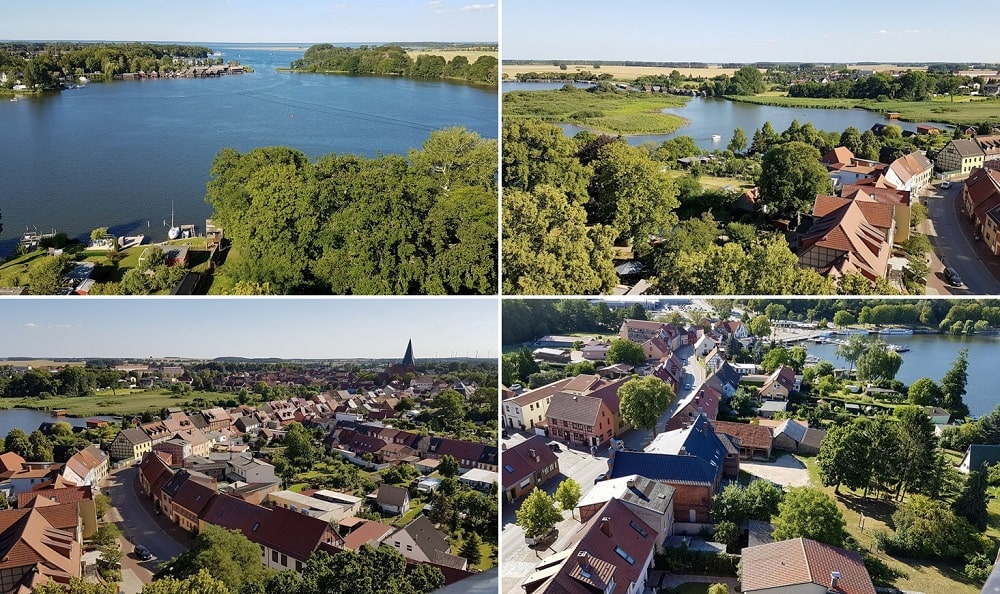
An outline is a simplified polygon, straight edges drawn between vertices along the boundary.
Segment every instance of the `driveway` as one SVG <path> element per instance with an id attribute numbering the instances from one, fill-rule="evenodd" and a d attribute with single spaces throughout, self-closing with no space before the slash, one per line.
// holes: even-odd
<path id="1" fill-rule="evenodd" d="M 766 479 L 783 487 L 809 486 L 810 480 L 808 471 L 804 464 L 789 454 L 782 456 L 772 463 L 740 461 L 740 469 L 745 471 L 752 475 Z"/>

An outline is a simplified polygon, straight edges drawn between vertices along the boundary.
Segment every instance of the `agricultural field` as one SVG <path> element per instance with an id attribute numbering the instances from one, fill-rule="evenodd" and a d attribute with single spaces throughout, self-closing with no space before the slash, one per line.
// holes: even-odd
<path id="1" fill-rule="evenodd" d="M 684 77 L 699 77 L 710 78 L 723 74 L 731 76 L 736 72 L 736 68 L 686 68 L 602 65 L 596 70 L 592 64 L 577 64 L 567 65 L 567 70 L 563 70 L 550 62 L 545 63 L 511 65 L 507 64 L 501 64 L 501 72 L 506 79 L 515 79 L 518 73 L 538 72 L 536 73 L 549 72 L 557 73 L 571 71 L 588 71 L 595 75 L 604 74 L 611 74 L 615 80 L 630 81 L 643 76 L 667 76 L 676 69 Z"/>
<path id="2" fill-rule="evenodd" d="M 448 63 L 454 58 L 458 56 L 465 56 L 470 63 L 474 63 L 480 56 L 490 56 L 495 58 L 499 58 L 497 49 L 489 50 L 476 49 L 460 50 L 413 49 L 415 50 L 407 50 L 407 54 L 414 60 L 422 55 L 426 55 L 443 56 Z"/>
<path id="3" fill-rule="evenodd" d="M 211 392 L 193 391 L 182 394 L 177 394 L 165 389 L 153 390 L 118 390 L 114 393 L 109 390 L 99 392 L 92 396 L 78 396 L 74 397 L 58 396 L 43 399 L 35 398 L 6 398 L 0 401 L 0 408 L 25 408 L 46 411 L 57 409 L 66 409 L 68 417 L 86 417 L 106 415 L 127 415 L 140 414 L 147 411 L 157 411 L 168 406 L 182 406 L 198 398 L 208 404 L 232 400 L 235 395 Z"/>

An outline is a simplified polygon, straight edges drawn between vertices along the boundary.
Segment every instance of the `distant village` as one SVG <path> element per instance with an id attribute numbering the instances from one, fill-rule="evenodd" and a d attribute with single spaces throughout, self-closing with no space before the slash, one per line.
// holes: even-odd
<path id="1" fill-rule="evenodd" d="M 95 505 L 109 474 L 137 471 L 135 486 L 159 517 L 195 535 L 210 525 L 238 531 L 261 548 L 261 564 L 272 569 L 302 572 L 314 551 L 331 553 L 384 544 L 399 552 L 411 566 L 428 565 L 440 569 L 446 584 L 477 574 L 478 553 L 473 564 L 460 555 L 447 520 L 433 514 L 433 502 L 443 502 L 440 485 L 451 482 L 448 498 L 467 493 L 465 499 L 496 499 L 498 449 L 494 439 L 475 441 L 454 438 L 446 431 L 430 431 L 418 418 L 422 410 L 438 408 L 440 399 L 461 402 L 475 393 L 478 386 L 417 373 L 411 344 L 403 359 L 366 381 L 353 372 L 306 370 L 240 372 L 224 379 L 223 384 L 233 392 L 264 382 L 289 386 L 336 382 L 345 387 L 305 397 L 271 400 L 259 405 L 217 406 L 196 410 L 167 406 L 161 414 L 124 417 L 120 430 L 103 420 L 91 419 L 73 432 L 103 431 L 106 439 L 53 461 L 32 461 L 10 450 L 0 455 L 0 490 L 15 509 L 0 512 L 0 540 L 36 554 L 3 557 L 0 571 L 21 588 L 2 591 L 26 592 L 46 582 L 69 583 L 70 578 L 92 575 L 100 561 L 87 544 L 102 523 Z M 288 433 L 307 437 L 303 446 L 316 460 L 307 469 L 355 467 L 347 488 L 335 489 L 318 473 L 296 471 Z M 183 381 L 184 366 L 118 365 L 140 384 L 163 381 Z M 475 518 L 484 528 L 481 542 L 495 542 L 495 504 L 493 514 Z M 59 418 L 40 426 L 41 433 L 51 435 Z M 405 431 L 393 427 L 404 419 L 417 430 Z M 394 483 L 378 481 L 383 475 L 399 479 Z M 133 544 L 142 535 L 128 535 Z"/>

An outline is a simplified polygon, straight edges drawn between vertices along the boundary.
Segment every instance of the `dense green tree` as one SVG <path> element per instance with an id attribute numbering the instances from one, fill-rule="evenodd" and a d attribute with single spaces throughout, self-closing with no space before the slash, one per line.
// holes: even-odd
<path id="1" fill-rule="evenodd" d="M 902 357 L 895 351 L 887 350 L 885 342 L 878 340 L 870 341 L 866 349 L 857 360 L 857 376 L 859 380 L 877 383 L 893 380 L 902 363 Z"/>
<path id="2" fill-rule="evenodd" d="M 30 458 L 32 450 L 32 446 L 28 436 L 22 429 L 15 427 L 10 430 L 6 436 L 4 442 L 4 452 L 12 452 L 26 459 Z"/>
<path id="3" fill-rule="evenodd" d="M 463 396 L 454 390 L 444 390 L 438 394 L 433 398 L 431 403 L 434 408 L 436 408 L 448 426 L 456 426 L 462 419 L 465 415 L 467 407 Z"/>
<path id="4" fill-rule="evenodd" d="M 760 129 L 756 130 L 753 136 L 749 150 L 749 154 L 760 154 L 768 152 L 774 146 L 780 142 L 780 137 L 774 129 L 769 120 L 764 123 Z"/>
<path id="5" fill-rule="evenodd" d="M 966 387 L 968 379 L 968 348 L 962 348 L 949 370 L 945 374 L 941 381 L 942 397 L 942 405 L 953 413 L 954 418 L 965 418 L 969 413 L 968 408 L 963 399 L 966 392 Z"/>
<path id="6" fill-rule="evenodd" d="M 285 447 L 283 454 L 292 466 L 300 470 L 309 470 L 318 457 L 319 449 L 313 444 L 311 434 L 301 423 L 293 422 L 287 426 L 287 432 L 282 442 Z"/>
<path id="7" fill-rule="evenodd" d="M 616 232 L 612 228 L 599 225 L 587 227 L 584 206 L 571 203 L 564 192 L 551 186 L 540 186 L 530 193 L 514 189 L 505 189 L 503 199 L 503 270 L 505 294 L 589 294 L 607 292 L 618 283 L 613 264 L 613 238 Z"/>
<path id="8" fill-rule="evenodd" d="M 747 330 L 752 335 L 761 338 L 771 335 L 772 331 L 770 321 L 766 315 L 757 315 L 746 323 Z"/>
<path id="9" fill-rule="evenodd" d="M 896 495 L 899 499 L 907 492 L 922 493 L 934 496 L 940 494 L 935 492 L 939 486 L 935 478 L 937 474 L 936 458 L 938 443 L 931 420 L 919 407 L 898 407 L 895 414 L 899 418 L 900 450 L 892 461 L 898 465 L 899 473 Z"/>
<path id="10" fill-rule="evenodd" d="M 201 569 L 196 573 L 183 579 L 178 579 L 171 577 L 162 578 L 143 586 L 140 594 L 229 594 L 236 591 L 232 590 L 221 580 L 214 578 L 206 569 Z"/>
<path id="11" fill-rule="evenodd" d="M 968 521 L 980 531 L 986 530 L 988 517 L 987 502 L 987 491 L 988 485 L 986 472 L 979 470 L 971 470 L 967 476 L 958 497 L 954 501 L 952 508 L 955 513 Z"/>
<path id="12" fill-rule="evenodd" d="M 40 430 L 36 429 L 30 434 L 28 439 L 31 447 L 30 454 L 26 459 L 33 462 L 50 462 L 54 461 L 54 447 L 52 443 Z"/>
<path id="13" fill-rule="evenodd" d="M 546 534 L 554 527 L 556 523 L 562 520 L 562 516 L 554 499 L 541 489 L 534 489 L 525 499 L 516 513 L 516 524 L 521 527 L 526 537 L 535 538 Z"/>
<path id="14" fill-rule="evenodd" d="M 622 418 L 635 427 L 651 429 L 655 427 L 656 422 L 661 414 L 669 408 L 675 396 L 670 386 L 660 379 L 652 375 L 639 378 L 634 378 L 627 381 L 619 388 L 620 408 Z"/>
<path id="15" fill-rule="evenodd" d="M 442 457 L 439 465 L 438 470 L 441 475 L 445 477 L 456 477 L 460 469 L 458 462 L 453 456 L 446 455 Z"/>
<path id="16" fill-rule="evenodd" d="M 816 460 L 821 480 L 825 486 L 834 485 L 834 494 L 839 494 L 841 484 L 855 489 L 866 485 L 869 479 L 866 465 L 862 463 L 869 450 L 860 426 L 853 424 L 831 426 L 822 441 Z"/>
<path id="17" fill-rule="evenodd" d="M 504 120 L 502 135 L 503 156 L 502 179 L 505 207 L 507 190 L 514 189 L 531 192 L 538 186 L 547 185 L 561 190 L 572 205 L 583 205 L 588 199 L 587 188 L 593 168 L 582 165 L 577 155 L 580 146 L 572 139 L 567 137 L 560 127 L 537 120 L 518 121 L 514 120 Z"/>
<path id="18" fill-rule="evenodd" d="M 554 500 L 558 503 L 563 511 L 571 511 L 571 515 L 573 514 L 576 506 L 581 496 L 581 487 L 573 478 L 567 478 L 561 481 L 554 494 Z"/>
<path id="19" fill-rule="evenodd" d="M 833 499 L 820 490 L 807 487 L 793 487 L 786 494 L 778 507 L 779 511 L 773 522 L 776 528 L 773 534 L 774 539 L 778 541 L 801 537 L 807 538 L 835 546 L 842 546 L 846 533 L 845 528 L 846 524 L 841 513 Z"/>
<path id="20" fill-rule="evenodd" d="M 735 551 L 738 547 L 740 539 L 741 530 L 738 524 L 728 520 L 716 522 L 713 540 L 726 545 L 727 552 Z M 728 594 L 728 588 L 724 592 Z"/>
<path id="21" fill-rule="evenodd" d="M 764 76 L 756 66 L 750 65 L 746 65 L 737 70 L 733 75 L 726 90 L 726 94 L 737 95 L 755 95 L 764 92 L 765 89 Z"/>
<path id="22" fill-rule="evenodd" d="M 881 143 L 873 131 L 869 129 L 862 133 L 860 140 L 860 145 L 857 151 L 856 150 L 854 155 L 862 159 L 873 160 L 878 160 L 881 147 Z"/>
<path id="23" fill-rule="evenodd" d="M 207 571 L 213 579 L 221 581 L 230 592 L 240 592 L 245 583 L 259 583 L 265 581 L 272 572 L 260 563 L 261 549 L 238 531 L 208 525 L 195 536 L 194 545 L 178 557 L 161 567 L 158 576 L 170 575 L 179 580 L 183 580 L 195 575 L 202 571 Z"/>
<path id="24" fill-rule="evenodd" d="M 950 560 L 957 559 L 981 550 L 982 546 L 975 529 L 969 522 L 953 513 L 946 502 L 929 498 L 923 495 L 913 495 L 900 504 L 891 517 L 895 532 L 889 540 L 889 552 L 902 554 L 914 557 Z"/>
<path id="25" fill-rule="evenodd" d="M 747 140 L 745 132 L 742 127 L 737 127 L 734 131 L 732 138 L 726 148 L 734 153 L 740 153 L 747 147 Z"/>
<path id="26" fill-rule="evenodd" d="M 100 546 L 103 546 L 116 543 L 121 534 L 121 532 L 114 523 L 106 522 L 100 524 L 92 539 L 94 543 Z"/>
<path id="27" fill-rule="evenodd" d="M 646 358 L 642 346 L 629 340 L 620 338 L 616 338 L 612 340 L 606 353 L 605 360 L 608 365 L 612 365 L 618 363 L 623 363 L 631 365 L 640 365 L 646 361 Z"/>
<path id="28" fill-rule="evenodd" d="M 714 497 L 711 515 L 714 521 L 728 521 L 741 525 L 748 520 L 756 520 L 769 521 L 773 515 L 778 513 L 780 503 L 784 496 L 780 488 L 769 481 L 763 480 L 756 480 L 745 486 L 735 483 L 731 483 L 725 486 L 721 492 Z"/>
<path id="29" fill-rule="evenodd" d="M 47 581 L 43 584 L 34 588 L 31 594 L 118 594 L 119 591 L 116 583 L 109 583 L 86 581 L 82 578 L 76 577 L 70 577 L 68 585 L 52 580 Z"/>
<path id="30" fill-rule="evenodd" d="M 482 540 L 476 532 L 471 532 L 466 538 L 459 552 L 459 556 L 464 557 L 468 562 L 470 566 L 478 565 L 482 559 L 482 554 L 480 548 Z"/>
<path id="31" fill-rule="evenodd" d="M 833 321 L 834 325 L 841 327 L 849 326 L 856 323 L 856 318 L 852 313 L 846 310 L 839 310 L 834 314 Z"/>
<path id="32" fill-rule="evenodd" d="M 920 406 L 936 406 L 940 404 L 943 393 L 940 386 L 933 380 L 925 377 L 914 381 L 909 387 L 907 393 L 907 399 L 909 403 Z"/>
<path id="33" fill-rule="evenodd" d="M 768 209 L 770 215 L 790 217 L 810 210 L 817 194 L 831 194 L 833 189 L 828 173 L 820 162 L 820 154 L 816 148 L 801 142 L 793 141 L 776 146 L 767 152 L 762 159 L 759 184 L 762 202 Z"/>
<path id="34" fill-rule="evenodd" d="M 31 295 L 53 295 L 58 293 L 63 285 L 61 280 L 70 260 L 67 254 L 53 256 L 44 256 L 30 265 L 27 275 L 27 280 Z"/>
<path id="35" fill-rule="evenodd" d="M 609 143 L 599 149 L 589 190 L 591 201 L 587 206 L 591 222 L 613 227 L 617 232 L 617 237 L 639 244 L 647 243 L 650 237 L 661 235 L 677 223 L 677 217 L 673 212 L 679 204 L 676 198 L 676 190 L 668 177 L 660 171 L 661 167 L 649 158 L 647 153 L 640 148 L 631 146 L 623 141 Z"/>
<path id="36" fill-rule="evenodd" d="M 851 371 L 859 359 L 868 347 L 866 338 L 863 335 L 853 334 L 847 337 L 846 343 L 839 345 L 835 352 L 837 356 L 847 361 L 850 365 Z"/>
<path id="37" fill-rule="evenodd" d="M 844 130 L 839 140 L 839 146 L 843 146 L 856 155 L 861 149 L 861 134 L 857 128 L 851 126 Z"/>

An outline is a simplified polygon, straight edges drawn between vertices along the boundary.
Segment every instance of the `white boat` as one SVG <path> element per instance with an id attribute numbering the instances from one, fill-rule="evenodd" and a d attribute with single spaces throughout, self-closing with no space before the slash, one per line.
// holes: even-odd
<path id="1" fill-rule="evenodd" d="M 84 76 L 80 76 L 78 79 L 79 82 L 85 84 L 90 82 L 90 80 L 88 77 Z"/>
<path id="2" fill-rule="evenodd" d="M 714 142 L 718 142 L 721 141 L 721 135 L 717 135 L 717 134 L 711 136 L 711 140 Z"/>
<path id="3" fill-rule="evenodd" d="M 883 335 L 912 335 L 914 330 L 906 328 L 883 328 L 878 331 L 878 334 Z"/>
<path id="4" fill-rule="evenodd" d="M 171 225 L 168 231 L 168 239 L 173 240 L 178 239 L 181 231 L 179 227 L 175 226 L 174 221 L 174 205 L 172 201 L 171 214 Z"/>

